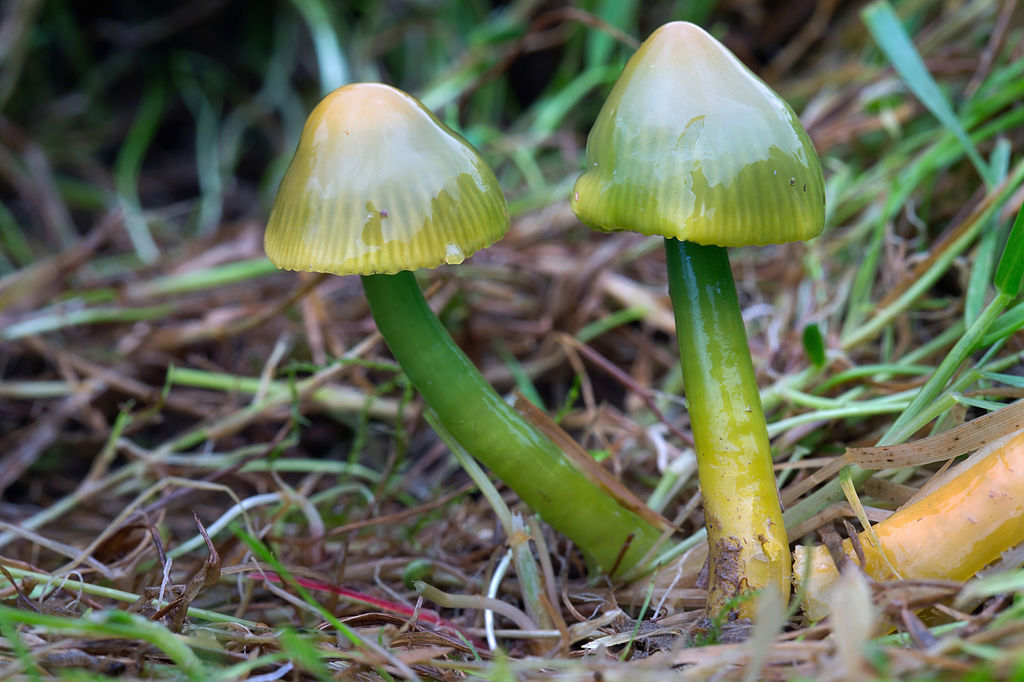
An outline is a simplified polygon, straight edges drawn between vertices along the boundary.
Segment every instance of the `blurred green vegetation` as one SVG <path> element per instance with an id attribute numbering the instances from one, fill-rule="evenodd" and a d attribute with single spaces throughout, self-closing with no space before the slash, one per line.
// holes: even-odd
<path id="1" fill-rule="evenodd" d="M 354 2 L 336 3 L 325 0 L 140 4 L 125 2 L 76 3 L 69 0 L 16 0 L 9 5 L 8 29 L 16 38 L 7 46 L 0 98 L 4 119 L 2 138 L 9 151 L 5 174 L 15 193 L 6 192 L 2 243 L 8 271 L 47 251 L 66 247 L 89 228 L 85 216 L 104 209 L 123 209 L 135 254 L 149 264 L 162 246 L 215 231 L 224 221 L 263 217 L 310 108 L 323 92 L 350 81 L 383 81 L 414 93 L 483 151 L 520 207 L 536 207 L 557 199 L 575 165 L 578 148 L 605 94 L 640 37 L 667 19 L 708 21 L 716 4 L 707 0 L 650 3 L 604 0 L 563 5 L 538 1 Z M 61 202 L 44 202 L 44 192 L 58 192 Z M 29 189 L 44 178 L 51 187 Z M 807 13 L 807 2 L 791 11 Z M 31 223 L 37 230 L 14 229 Z"/>

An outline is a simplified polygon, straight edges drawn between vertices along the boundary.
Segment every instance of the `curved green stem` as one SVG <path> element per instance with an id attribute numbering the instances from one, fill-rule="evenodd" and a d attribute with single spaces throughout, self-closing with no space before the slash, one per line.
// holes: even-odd
<path id="1" fill-rule="evenodd" d="M 717 614 L 734 595 L 775 585 L 784 601 L 789 592 L 790 557 L 774 475 L 767 429 L 726 249 L 667 238 L 665 242 L 671 299 L 674 311 L 684 382 L 693 431 L 710 551 L 710 588 L 707 612 Z M 746 600 L 738 608 L 742 615 L 752 616 L 753 604 Z"/>
<path id="2" fill-rule="evenodd" d="M 456 345 L 426 303 L 412 273 L 404 271 L 395 275 L 363 275 L 363 284 L 377 326 L 397 361 L 448 431 L 470 453 L 491 470 L 546 522 L 573 541 L 583 553 L 604 572 L 624 572 L 641 560 L 659 538 L 661 531 L 607 494 L 568 459 L 561 449 L 503 400 Z"/>

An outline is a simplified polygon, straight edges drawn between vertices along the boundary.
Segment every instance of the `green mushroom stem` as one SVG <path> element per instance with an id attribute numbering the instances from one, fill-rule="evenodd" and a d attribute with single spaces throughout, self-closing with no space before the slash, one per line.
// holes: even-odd
<path id="1" fill-rule="evenodd" d="M 511 488 L 548 524 L 574 541 L 591 562 L 604 573 L 622 573 L 636 565 L 649 552 L 661 535 L 661 530 L 615 500 L 579 470 L 553 442 L 502 399 L 452 339 L 427 304 L 412 272 L 361 276 L 371 311 L 384 340 L 410 380 L 453 437 Z"/>
<path id="2" fill-rule="evenodd" d="M 784 601 L 789 592 L 789 552 L 774 475 L 768 434 L 728 256 L 724 247 L 667 238 L 665 244 L 670 294 L 673 306 L 685 388 L 695 445 L 710 548 L 709 613 L 728 607 L 730 600 L 752 589 L 777 588 Z M 738 609 L 748 615 L 750 607 Z"/>

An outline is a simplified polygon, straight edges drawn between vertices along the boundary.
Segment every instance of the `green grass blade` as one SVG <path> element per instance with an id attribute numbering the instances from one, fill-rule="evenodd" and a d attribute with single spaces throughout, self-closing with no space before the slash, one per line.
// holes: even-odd
<path id="1" fill-rule="evenodd" d="M 536 109 L 536 119 L 531 128 L 533 133 L 543 136 L 552 134 L 562 125 L 564 119 L 579 103 L 586 95 L 599 86 L 613 83 L 622 69 L 617 64 L 594 66 L 580 73 L 570 84 L 539 103 Z"/>
<path id="2" fill-rule="evenodd" d="M 542 398 L 530 376 L 519 361 L 499 339 L 495 344 L 495 349 L 513 378 L 517 389 L 521 393 L 529 400 L 543 410 L 547 409 Z"/>
<path id="3" fill-rule="evenodd" d="M 0 250 L 11 260 L 11 265 L 26 266 L 32 263 L 35 259 L 32 249 L 24 233 L 24 229 L 17 219 L 4 203 L 0 203 Z"/>
<path id="4" fill-rule="evenodd" d="M 972 262 L 964 303 L 964 320 L 967 327 L 971 326 L 978 316 L 984 306 L 996 261 L 996 251 L 1006 231 L 998 228 L 994 217 L 984 229 Z M 998 182 L 1002 182 L 1007 176 L 1009 169 L 1011 146 L 1006 138 L 1000 138 L 992 155 L 992 165 Z"/>
<path id="5" fill-rule="evenodd" d="M 975 240 L 982 229 L 993 217 L 1016 189 L 1024 182 L 1024 162 L 1020 162 L 1002 185 L 996 198 L 969 228 L 965 229 L 948 248 L 944 249 L 928 270 L 919 277 L 894 301 L 886 307 L 879 309 L 869 321 L 860 324 L 843 337 L 841 342 L 844 349 L 850 349 L 873 338 L 915 302 L 919 300 L 950 266 L 955 258 L 965 250 Z"/>
<path id="6" fill-rule="evenodd" d="M 982 309 L 988 296 L 1000 240 L 1000 232 L 990 220 L 988 225 L 983 230 L 977 248 L 974 253 L 967 287 L 964 297 L 964 322 L 968 327 L 976 320 Z"/>
<path id="7" fill-rule="evenodd" d="M 1013 298 L 1003 293 L 999 293 L 980 315 L 973 325 L 968 329 L 943 360 L 935 372 L 918 392 L 911 403 L 891 427 L 879 443 L 881 445 L 904 442 L 913 432 L 906 427 L 914 418 L 928 406 L 934 403 L 943 392 L 949 381 L 971 353 L 1012 299 Z"/>
<path id="8" fill-rule="evenodd" d="M 29 680 L 33 682 L 39 682 L 43 679 L 40 673 L 40 668 L 34 661 L 30 651 L 22 639 L 18 627 L 20 621 L 15 617 L 16 613 L 5 613 L 0 613 L 0 632 L 19 661 Z"/>
<path id="9" fill-rule="evenodd" d="M 71 633 L 99 638 L 111 637 L 145 641 L 159 649 L 168 656 L 188 679 L 199 681 L 209 679 L 208 673 L 200 660 L 182 637 L 173 633 L 165 627 L 138 615 L 120 611 L 101 611 L 79 618 L 71 618 L 0 606 L 0 622 L 13 622 L 37 627 L 54 632 Z"/>
<path id="10" fill-rule="evenodd" d="M 124 215 L 125 225 L 137 255 L 144 263 L 154 263 L 160 255 L 142 211 L 138 190 L 139 177 L 144 157 L 154 137 L 163 114 L 164 104 L 164 85 L 159 81 L 155 81 L 146 88 L 136 116 L 114 164 L 115 183 Z"/>
<path id="11" fill-rule="evenodd" d="M 59 311 L 48 312 L 11 324 L 0 330 L 0 340 L 14 340 L 32 335 L 50 332 L 72 327 L 93 324 L 144 321 L 166 317 L 173 311 L 173 307 L 168 305 L 142 307 L 100 307 L 75 310 L 66 308 Z"/>
<path id="12" fill-rule="evenodd" d="M 1024 302 L 1016 305 L 1005 312 L 995 321 L 989 331 L 979 344 L 979 347 L 987 347 L 999 340 L 1005 338 L 1023 328 L 1024 328 Z"/>
<path id="13" fill-rule="evenodd" d="M 220 73 L 215 63 L 194 59 L 189 56 L 180 56 L 172 61 L 174 77 L 179 93 L 192 114 L 195 124 L 195 155 L 196 173 L 200 189 L 200 200 L 196 223 L 199 234 L 209 234 L 219 226 L 223 209 L 224 188 L 220 144 L 221 106 L 218 95 L 225 87 L 218 77 Z"/>
<path id="14" fill-rule="evenodd" d="M 244 281 L 279 273 L 280 272 L 267 258 L 257 258 L 240 261 L 236 261 L 202 269 L 168 275 L 150 280 L 134 287 L 131 293 L 133 298 L 137 300 L 153 296 L 170 296 L 203 291 Z"/>
<path id="15" fill-rule="evenodd" d="M 806 326 L 803 333 L 803 344 L 808 357 L 816 367 L 820 368 L 824 367 L 826 359 L 826 351 L 824 338 L 818 325 L 813 323 Z"/>
<path id="16" fill-rule="evenodd" d="M 633 32 L 636 23 L 638 4 L 635 0 L 598 0 L 593 9 L 595 14 L 610 25 L 628 32 Z M 615 44 L 615 39 L 603 30 L 590 29 L 587 34 L 584 48 L 585 56 L 585 66 L 593 67 L 607 64 Z"/>
<path id="17" fill-rule="evenodd" d="M 646 306 L 639 305 L 625 308 L 597 319 L 581 328 L 576 334 L 576 338 L 584 344 L 616 328 L 646 318 L 650 311 Z"/>
<path id="18" fill-rule="evenodd" d="M 993 171 L 985 162 L 969 137 L 949 102 L 931 75 L 898 16 L 891 5 L 884 0 L 879 0 L 870 4 L 860 13 L 872 36 L 890 62 L 913 93 L 946 128 L 953 133 L 963 146 L 969 158 L 986 184 L 992 187 L 995 183 Z"/>
<path id="19" fill-rule="evenodd" d="M 319 72 L 321 92 L 325 94 L 349 82 L 351 78 L 347 60 L 341 48 L 327 5 L 319 0 L 292 0 L 292 3 L 301 14 L 312 36 Z"/>
<path id="20" fill-rule="evenodd" d="M 334 679 L 328 670 L 322 658 L 322 654 L 310 637 L 301 635 L 291 628 L 284 628 L 279 635 L 283 651 L 287 652 L 290 659 L 298 662 L 304 670 L 312 674 L 319 680 L 328 681 Z"/>
<path id="21" fill-rule="evenodd" d="M 1021 281 L 1024 276 L 1024 205 L 1019 210 L 996 269 L 994 281 L 997 290 L 1011 297 L 1015 297 L 1019 292 Z"/>
<path id="22" fill-rule="evenodd" d="M 243 541 L 255 557 L 271 567 L 272 571 L 276 573 L 283 583 L 296 592 L 299 597 L 321 615 L 341 635 L 357 648 L 364 646 L 364 642 L 355 631 L 343 623 L 313 597 L 309 591 L 293 578 L 291 574 L 280 562 L 270 549 L 259 539 L 249 534 L 240 527 L 234 526 L 232 528 L 236 536 Z"/>

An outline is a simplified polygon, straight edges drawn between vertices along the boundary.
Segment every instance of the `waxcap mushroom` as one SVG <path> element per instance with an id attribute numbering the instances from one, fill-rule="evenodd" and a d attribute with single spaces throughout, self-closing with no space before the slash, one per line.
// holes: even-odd
<path id="1" fill-rule="evenodd" d="M 586 170 L 575 183 L 571 206 L 579 218 L 593 228 L 606 231 L 626 230 L 719 246 L 759 245 L 809 239 L 821 233 L 824 223 L 824 186 L 820 163 L 810 140 L 792 109 L 728 50 L 701 28 L 687 22 L 672 22 L 656 30 L 632 56 L 605 103 L 588 138 Z"/>
<path id="2" fill-rule="evenodd" d="M 502 238 L 510 223 L 508 206 L 496 178 L 476 151 L 413 97 L 389 85 L 357 82 L 332 91 L 319 103 L 307 119 L 295 155 L 282 180 L 265 232 L 265 251 L 278 268 L 340 274 L 386 274 L 456 263 Z"/>
<path id="3" fill-rule="evenodd" d="M 464 140 L 444 126 L 415 99 L 391 87 L 362 83 L 335 90 L 316 107 L 307 121 L 296 155 L 281 184 L 265 236 L 266 253 L 278 267 L 346 274 L 359 273 L 369 307 L 383 340 L 434 415 L 443 440 L 455 442 L 486 466 L 546 522 L 573 541 L 594 568 L 611 573 L 630 571 L 660 543 L 669 523 L 647 510 L 625 490 L 586 468 L 592 462 L 584 452 L 580 464 L 534 420 L 508 404 L 459 348 L 426 301 L 411 269 L 458 261 L 499 238 L 510 224 L 507 204 L 492 172 Z"/>

